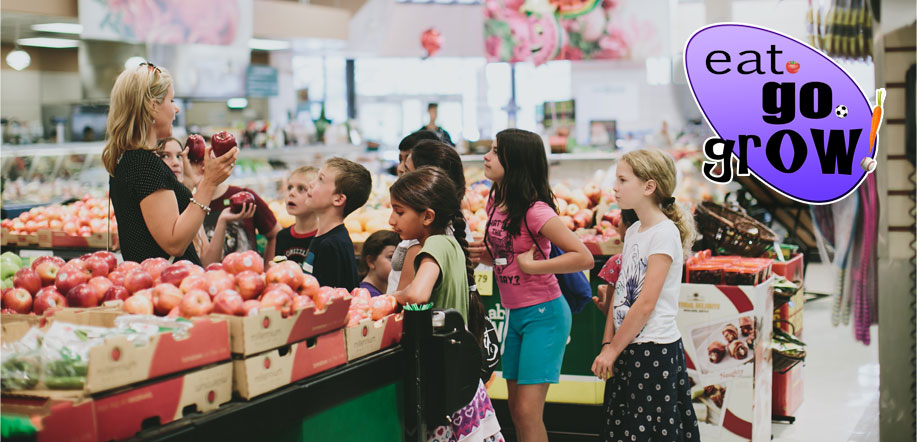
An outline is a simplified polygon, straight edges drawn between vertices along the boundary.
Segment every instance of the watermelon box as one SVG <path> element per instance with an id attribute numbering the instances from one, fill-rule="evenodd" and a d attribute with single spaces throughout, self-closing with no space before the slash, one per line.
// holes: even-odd
<path id="1" fill-rule="evenodd" d="M 282 387 L 294 382 L 347 363 L 347 355 L 344 334 L 342 330 L 332 332 L 269 351 L 233 361 L 233 389 L 241 398 L 250 399 Z"/>
<path id="2" fill-rule="evenodd" d="M 182 418 L 185 413 L 193 411 L 203 413 L 214 410 L 232 399 L 233 366 L 231 362 L 224 362 L 172 377 L 94 398 L 95 418 L 99 441 L 119 440 L 134 436 L 151 422 L 164 425 Z"/>
<path id="3" fill-rule="evenodd" d="M 324 311 L 318 311 L 313 307 L 298 311 L 285 318 L 275 309 L 262 309 L 257 315 L 247 316 L 212 315 L 212 316 L 226 319 L 230 323 L 231 350 L 233 354 L 248 356 L 297 342 L 342 328 L 347 323 L 347 316 L 351 300 L 349 296 L 334 301 L 327 305 Z"/>
<path id="4" fill-rule="evenodd" d="M 403 313 L 389 315 L 376 321 L 365 319 L 355 326 L 344 329 L 347 351 L 347 362 L 351 361 L 386 348 L 393 346 L 400 342 L 403 330 Z"/>

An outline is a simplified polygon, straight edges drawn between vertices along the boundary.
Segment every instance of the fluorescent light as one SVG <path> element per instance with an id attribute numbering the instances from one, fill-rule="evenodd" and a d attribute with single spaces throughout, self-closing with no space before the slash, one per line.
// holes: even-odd
<path id="1" fill-rule="evenodd" d="M 290 49 L 291 45 L 290 41 L 262 39 L 251 38 L 248 44 L 250 49 L 259 50 L 269 51 L 278 50 L 283 50 Z"/>
<path id="2" fill-rule="evenodd" d="M 231 109 L 242 109 L 248 106 L 248 102 L 246 98 L 231 98 L 227 100 L 227 106 Z"/>
<path id="3" fill-rule="evenodd" d="M 20 49 L 16 49 L 8 53 L 6 60 L 7 64 L 16 71 L 20 71 L 26 68 L 30 65 L 30 57 L 28 53 Z"/>
<path id="4" fill-rule="evenodd" d="M 42 47 L 51 48 L 74 48 L 79 46 L 79 40 L 68 39 L 50 38 L 38 37 L 36 38 L 25 38 L 17 40 L 17 43 L 22 46 Z"/>
<path id="5" fill-rule="evenodd" d="M 81 34 L 82 30 L 82 26 L 77 23 L 46 23 L 44 24 L 36 24 L 31 26 L 31 29 L 35 31 L 44 32 L 66 34 Z"/>

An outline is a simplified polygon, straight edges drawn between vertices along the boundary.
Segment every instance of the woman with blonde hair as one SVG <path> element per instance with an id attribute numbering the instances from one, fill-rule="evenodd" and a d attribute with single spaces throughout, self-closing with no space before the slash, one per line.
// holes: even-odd
<path id="1" fill-rule="evenodd" d="M 106 131 L 108 140 L 102 154 L 103 163 L 110 175 L 110 195 L 117 220 L 123 259 L 139 262 L 152 257 L 160 257 L 176 261 L 185 259 L 200 265 L 200 259 L 191 244 L 210 208 L 199 201 L 210 201 L 217 186 L 230 176 L 238 152 L 237 147 L 220 157 L 212 157 L 209 148 L 205 156 L 205 169 L 204 176 L 193 195 L 157 155 L 157 140 L 171 136 L 173 120 L 179 109 L 174 105 L 174 91 L 171 77 L 166 70 L 147 63 L 127 69 L 120 74 L 112 90 Z"/>

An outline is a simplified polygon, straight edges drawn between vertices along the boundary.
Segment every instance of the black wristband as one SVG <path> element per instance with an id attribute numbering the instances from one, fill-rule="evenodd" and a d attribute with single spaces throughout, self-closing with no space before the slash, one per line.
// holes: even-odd
<path id="1" fill-rule="evenodd" d="M 602 347 L 604 347 L 606 345 L 612 344 L 611 343 L 609 340 L 608 342 L 604 342 L 602 343 Z"/>

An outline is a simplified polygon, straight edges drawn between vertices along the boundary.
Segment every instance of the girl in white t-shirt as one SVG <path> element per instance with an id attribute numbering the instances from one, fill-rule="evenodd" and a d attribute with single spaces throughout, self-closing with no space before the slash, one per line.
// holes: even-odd
<path id="1" fill-rule="evenodd" d="M 596 376 L 606 380 L 604 404 L 605 412 L 604 441 L 646 441 L 652 438 L 669 441 L 699 441 L 698 423 L 693 411 L 683 345 L 675 320 L 681 278 L 684 250 L 690 250 L 695 235 L 693 221 L 689 214 L 677 206 L 673 197 L 676 181 L 675 163 L 671 156 L 659 150 L 636 150 L 623 156 L 617 167 L 617 181 L 613 190 L 619 206 L 623 209 L 634 209 L 639 219 L 626 232 L 620 274 L 615 286 L 611 308 L 608 313 L 601 352 L 595 359 L 592 369 Z"/>

